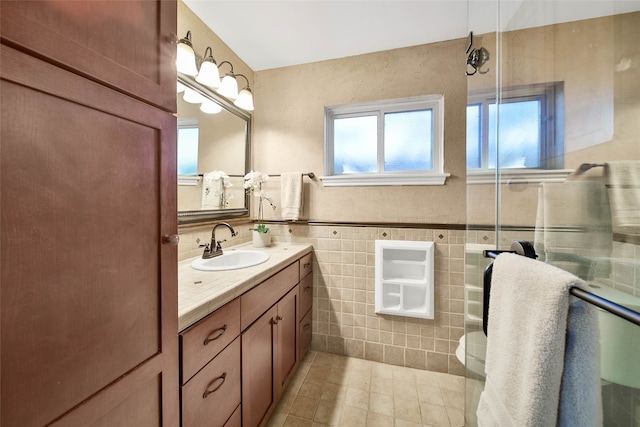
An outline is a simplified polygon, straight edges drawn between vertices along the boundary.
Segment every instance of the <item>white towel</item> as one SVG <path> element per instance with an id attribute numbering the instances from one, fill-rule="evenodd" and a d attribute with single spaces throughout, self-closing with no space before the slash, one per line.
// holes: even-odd
<path id="1" fill-rule="evenodd" d="M 303 189 L 302 172 L 289 172 L 281 174 L 281 215 L 283 220 L 288 221 L 297 221 L 303 213 Z"/>
<path id="2" fill-rule="evenodd" d="M 636 234 L 640 233 L 640 161 L 617 161 L 607 163 L 605 168 L 611 200 L 611 208 L 613 220 L 614 232 L 629 234 Z"/>
<path id="3" fill-rule="evenodd" d="M 535 249 L 540 259 L 571 272 L 589 281 L 595 277 L 609 277 L 611 270 L 610 259 L 613 239 L 610 207 L 607 188 L 600 181 L 566 181 L 561 183 L 542 183 L 539 190 L 535 238 Z"/>
<path id="4" fill-rule="evenodd" d="M 225 178 L 229 178 L 225 172 L 221 171 L 211 171 L 203 175 L 202 186 L 202 198 L 201 209 L 205 210 L 212 209 L 217 209 L 224 208 L 225 200 Z"/>
<path id="5" fill-rule="evenodd" d="M 570 286 L 585 286 L 584 282 L 570 273 L 545 263 L 518 255 L 505 253 L 498 256 L 494 263 L 488 322 L 487 350 L 485 367 L 486 381 L 477 410 L 479 427 L 507 427 L 602 426 L 598 313 L 596 307 L 569 294 Z"/>

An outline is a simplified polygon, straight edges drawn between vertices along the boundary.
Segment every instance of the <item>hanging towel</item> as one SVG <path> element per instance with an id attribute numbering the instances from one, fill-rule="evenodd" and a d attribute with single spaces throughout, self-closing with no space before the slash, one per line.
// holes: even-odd
<path id="1" fill-rule="evenodd" d="M 545 263 L 518 255 L 506 253 L 498 256 L 494 263 L 492 284 L 490 296 L 486 360 L 485 364 L 486 382 L 477 408 L 478 427 L 535 427 L 576 426 L 585 427 L 602 425 L 599 329 L 597 307 L 568 294 L 571 286 L 585 287 L 585 283 L 577 277 L 565 271 Z"/>
<path id="2" fill-rule="evenodd" d="M 610 207 L 607 189 L 600 181 L 566 181 L 561 183 L 542 183 L 539 188 L 539 192 L 534 246 L 541 259 L 576 275 L 585 280 L 591 280 L 596 277 L 608 278 L 611 272 L 610 259 L 613 239 Z"/>
<path id="3" fill-rule="evenodd" d="M 201 207 L 203 210 L 223 208 L 225 203 L 225 178 L 229 178 L 225 172 L 221 171 L 211 171 L 203 175 L 202 194 L 202 200 Z"/>
<path id="4" fill-rule="evenodd" d="M 607 163 L 605 167 L 605 171 L 611 199 L 611 209 L 613 220 L 614 232 L 626 234 L 640 234 L 640 161 L 616 161 Z"/>
<path id="5" fill-rule="evenodd" d="M 282 219 L 286 221 L 297 221 L 303 213 L 303 189 L 302 172 L 290 172 L 281 174 L 281 211 Z"/>

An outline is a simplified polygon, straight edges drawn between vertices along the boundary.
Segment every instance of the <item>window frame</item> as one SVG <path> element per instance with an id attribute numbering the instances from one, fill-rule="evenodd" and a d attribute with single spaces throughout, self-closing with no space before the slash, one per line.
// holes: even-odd
<path id="1" fill-rule="evenodd" d="M 541 122 L 539 123 L 541 140 L 540 151 L 540 168 L 504 168 L 497 164 L 501 171 L 532 171 L 543 172 L 548 170 L 550 174 L 564 169 L 564 85 L 562 81 L 502 88 L 497 97 L 495 90 L 481 90 L 473 92 L 468 96 L 467 107 L 474 105 L 480 105 L 480 121 L 479 125 L 480 141 L 480 168 L 471 168 L 467 166 L 467 170 L 475 175 L 486 173 L 495 174 L 496 168 L 488 168 L 489 156 L 489 104 L 496 104 L 499 112 L 500 104 L 538 100 L 541 104 Z"/>
<path id="2" fill-rule="evenodd" d="M 329 106 L 325 107 L 324 169 L 325 175 L 322 179 L 324 186 L 356 186 L 379 185 L 443 185 L 450 174 L 443 172 L 444 164 L 444 96 L 439 94 L 414 97 Z M 384 171 L 384 114 L 415 111 L 432 110 L 432 169 L 417 171 Z M 378 136 L 376 156 L 378 168 L 377 172 L 335 174 L 334 167 L 334 133 L 333 124 L 335 119 L 370 116 L 378 116 L 377 132 Z"/>

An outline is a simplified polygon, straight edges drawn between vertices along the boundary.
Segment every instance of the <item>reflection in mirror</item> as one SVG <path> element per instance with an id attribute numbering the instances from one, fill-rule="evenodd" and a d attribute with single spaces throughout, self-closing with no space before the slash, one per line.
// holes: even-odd
<path id="1" fill-rule="evenodd" d="M 178 137 L 178 224 L 190 224 L 248 215 L 248 199 L 243 188 L 244 176 L 248 171 L 249 163 L 250 131 L 250 116 L 223 98 L 197 82 L 191 77 L 180 74 L 178 78 L 178 106 L 177 111 Z"/>

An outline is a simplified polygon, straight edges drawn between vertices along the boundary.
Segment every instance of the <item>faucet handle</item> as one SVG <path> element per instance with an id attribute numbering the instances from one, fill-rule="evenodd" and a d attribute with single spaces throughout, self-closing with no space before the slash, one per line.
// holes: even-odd
<path id="1" fill-rule="evenodd" d="M 217 251 L 222 250 L 221 243 L 226 242 L 226 239 L 222 240 L 218 240 L 216 243 L 216 247 L 215 250 Z"/>

